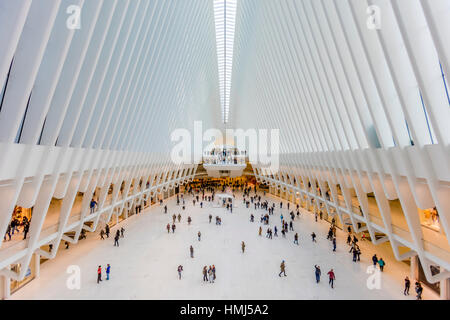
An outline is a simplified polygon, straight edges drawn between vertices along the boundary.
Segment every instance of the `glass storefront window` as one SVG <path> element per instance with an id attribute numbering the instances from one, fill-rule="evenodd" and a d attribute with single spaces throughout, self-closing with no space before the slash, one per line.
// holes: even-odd
<path id="1" fill-rule="evenodd" d="M 428 208 L 430 209 L 421 210 L 423 209 L 418 209 L 421 223 L 423 225 L 437 231 L 440 231 L 439 215 L 437 210 L 435 209 L 437 208 Z"/>

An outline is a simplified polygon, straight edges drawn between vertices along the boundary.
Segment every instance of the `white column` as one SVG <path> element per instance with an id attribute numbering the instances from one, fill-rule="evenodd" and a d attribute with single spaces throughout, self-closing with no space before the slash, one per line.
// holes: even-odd
<path id="1" fill-rule="evenodd" d="M 419 271 L 418 260 L 418 256 L 414 256 L 410 258 L 410 281 L 412 282 L 419 278 Z"/>
<path id="2" fill-rule="evenodd" d="M 450 279 L 440 280 L 440 299 L 443 300 L 450 300 Z"/>
<path id="3" fill-rule="evenodd" d="M 0 300 L 4 300 L 9 298 L 10 296 L 10 283 L 11 281 L 9 277 L 4 276 L 0 276 Z"/>
<path id="4" fill-rule="evenodd" d="M 35 263 L 34 267 L 35 277 L 36 279 L 39 278 L 40 274 L 40 254 L 36 253 L 34 259 L 34 265 Z"/>

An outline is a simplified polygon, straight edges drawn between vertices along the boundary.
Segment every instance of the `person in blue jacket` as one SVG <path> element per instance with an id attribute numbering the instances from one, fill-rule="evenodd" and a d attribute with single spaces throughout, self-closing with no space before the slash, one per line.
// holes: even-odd
<path id="1" fill-rule="evenodd" d="M 106 280 L 109 280 L 110 272 L 110 264 L 107 264 L 106 271 L 106 276 L 107 276 Z"/>
<path id="2" fill-rule="evenodd" d="M 315 271 L 316 283 L 319 283 L 320 282 L 320 278 L 321 274 L 320 266 L 315 265 Z"/>

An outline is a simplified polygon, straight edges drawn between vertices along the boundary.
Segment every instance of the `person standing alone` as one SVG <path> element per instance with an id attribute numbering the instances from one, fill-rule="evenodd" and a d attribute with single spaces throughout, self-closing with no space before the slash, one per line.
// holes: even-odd
<path id="1" fill-rule="evenodd" d="M 286 278 L 285 267 L 286 267 L 285 265 L 285 261 L 283 260 L 280 266 L 280 270 L 279 277 L 281 277 L 282 272 Z"/>

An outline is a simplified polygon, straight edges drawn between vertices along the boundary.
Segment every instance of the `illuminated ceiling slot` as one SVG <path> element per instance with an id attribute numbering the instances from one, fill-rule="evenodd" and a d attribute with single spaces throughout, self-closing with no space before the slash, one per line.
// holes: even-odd
<path id="1" fill-rule="evenodd" d="M 231 86 L 233 52 L 235 28 L 235 21 L 237 0 L 214 0 L 215 21 L 216 29 L 217 52 L 218 58 L 218 68 L 219 74 L 221 106 L 222 110 L 222 119 L 225 124 L 228 122 L 229 112 L 229 102 Z"/>

